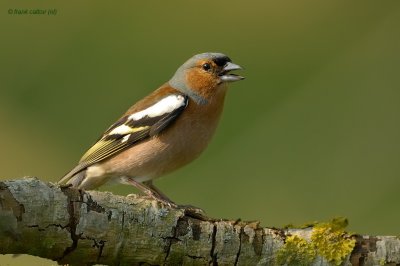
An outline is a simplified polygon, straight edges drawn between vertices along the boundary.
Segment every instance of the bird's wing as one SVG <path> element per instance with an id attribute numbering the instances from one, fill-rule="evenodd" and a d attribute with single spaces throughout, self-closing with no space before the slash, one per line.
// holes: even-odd
<path id="1" fill-rule="evenodd" d="M 188 97 L 180 94 L 170 94 L 159 100 L 145 109 L 131 114 L 127 114 L 106 130 L 96 143 L 83 155 L 78 165 L 61 179 L 58 183 L 64 183 L 77 173 L 92 165 L 108 158 L 134 145 L 140 141 L 149 137 L 156 135 L 172 123 L 182 112 L 186 107 L 188 103 Z"/>

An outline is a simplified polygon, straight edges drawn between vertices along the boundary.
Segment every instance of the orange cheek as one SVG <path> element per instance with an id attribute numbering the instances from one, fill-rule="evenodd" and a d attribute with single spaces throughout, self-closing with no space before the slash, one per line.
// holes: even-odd
<path id="1" fill-rule="evenodd" d="M 201 71 L 202 70 L 194 69 L 187 73 L 186 78 L 187 85 L 193 90 L 203 97 L 205 98 L 209 98 L 215 92 L 215 88 L 216 88 L 218 84 L 218 80 L 210 75 Z"/>

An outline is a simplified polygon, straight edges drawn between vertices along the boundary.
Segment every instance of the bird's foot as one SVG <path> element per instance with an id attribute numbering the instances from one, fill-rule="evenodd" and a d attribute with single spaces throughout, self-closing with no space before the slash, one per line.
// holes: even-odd
<path id="1" fill-rule="evenodd" d="M 162 204 L 167 206 L 171 208 L 178 208 L 178 205 L 172 201 L 170 200 L 159 197 L 157 195 L 151 194 L 147 194 L 140 197 L 143 198 L 150 200 L 154 200 L 161 203 Z M 137 198 L 137 195 L 136 196 Z"/>
<path id="2" fill-rule="evenodd" d="M 163 204 L 171 208 L 178 208 L 178 205 L 175 203 L 171 201 L 159 198 L 154 198 L 154 199 Z"/>
<path id="3" fill-rule="evenodd" d="M 132 194 L 125 195 L 127 196 L 125 197 L 133 198 L 137 198 L 140 196 L 137 194 L 132 193 Z"/>
<path id="4" fill-rule="evenodd" d="M 205 211 L 203 209 L 190 205 L 178 205 L 172 201 L 168 199 L 165 199 L 154 194 L 148 194 L 139 196 L 138 194 L 128 194 L 127 197 L 131 197 L 136 199 L 140 197 L 149 200 L 154 200 L 161 203 L 162 204 L 171 208 L 179 209 L 183 210 L 185 215 L 194 218 L 206 221 L 211 220 L 206 215 Z"/>
<path id="5" fill-rule="evenodd" d="M 180 209 L 183 209 L 185 213 L 185 215 L 198 219 L 205 221 L 209 220 L 209 219 L 206 215 L 205 211 L 203 209 L 190 205 L 178 205 L 179 210 Z"/>

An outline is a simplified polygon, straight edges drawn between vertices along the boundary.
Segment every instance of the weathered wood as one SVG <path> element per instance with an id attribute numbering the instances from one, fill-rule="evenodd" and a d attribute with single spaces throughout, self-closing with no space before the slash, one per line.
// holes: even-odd
<path id="1" fill-rule="evenodd" d="M 273 265 L 281 264 L 292 265 L 329 265 L 333 264 L 352 265 L 395 265 L 400 263 L 400 241 L 397 237 L 383 236 L 372 237 L 355 235 L 351 237 L 345 233 L 340 223 L 325 223 L 301 229 L 280 229 L 260 227 L 258 222 L 249 222 L 207 219 L 194 216 L 182 209 L 175 209 L 141 197 L 123 197 L 104 192 L 84 191 L 68 188 L 62 188 L 50 183 L 45 183 L 34 177 L 0 182 L 0 254 L 30 254 L 54 260 L 60 263 L 72 265 L 90 265 L 95 264 L 118 265 Z"/>

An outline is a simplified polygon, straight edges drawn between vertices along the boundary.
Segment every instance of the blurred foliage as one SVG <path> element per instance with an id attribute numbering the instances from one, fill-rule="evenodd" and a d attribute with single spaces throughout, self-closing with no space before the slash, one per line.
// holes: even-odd
<path id="1" fill-rule="evenodd" d="M 56 181 L 76 163 L 82 154 L 112 122 L 132 104 L 169 79 L 179 65 L 194 54 L 207 51 L 224 52 L 246 69 L 241 72 L 247 79 L 231 86 L 220 127 L 209 148 L 198 161 L 156 182 L 164 191 L 179 203 L 203 207 L 211 216 L 228 218 L 259 219 L 266 226 L 281 226 L 288 223 L 300 224 L 310 220 L 324 220 L 340 215 L 349 217 L 351 231 L 372 234 L 399 234 L 400 215 L 397 211 L 400 167 L 400 86 L 400 33 L 400 1 L 350 1 L 170 1 L 166 2 L 126 1 L 111 2 L 85 1 L 7 1 L 0 2 L 0 59 L 0 117 L 2 128 L 0 132 L 0 159 L 2 180 L 33 174 L 49 181 Z M 8 8 L 57 8 L 57 16 L 7 15 Z M 120 194 L 132 192 L 130 187 L 115 186 L 108 189 Z"/>

